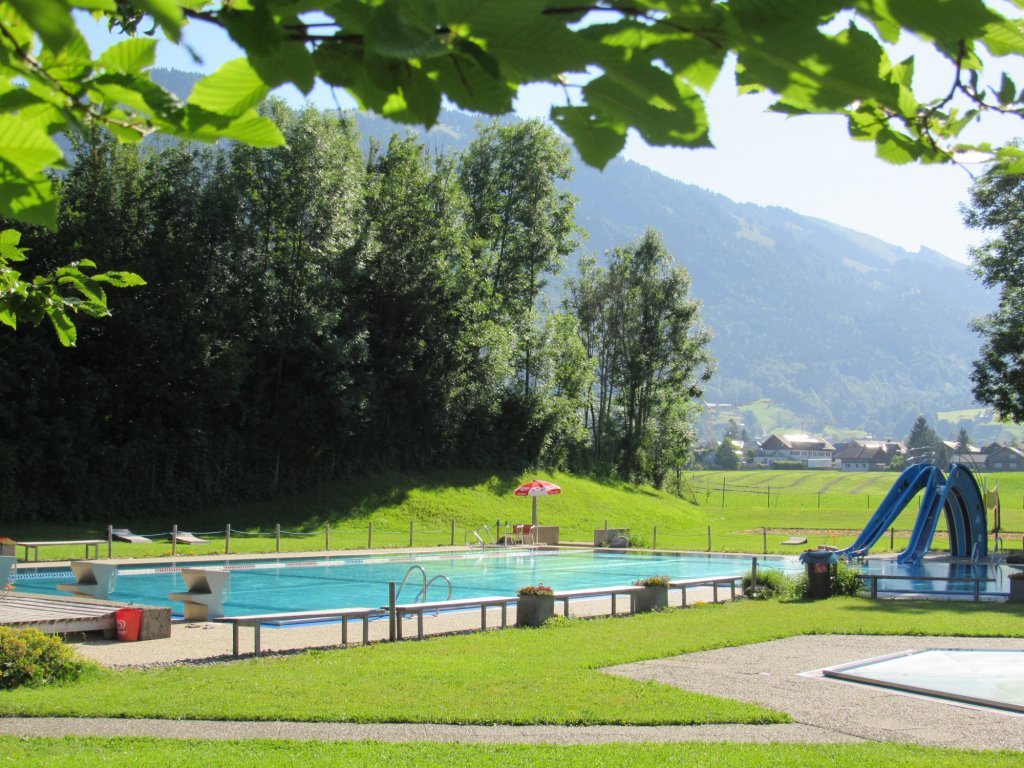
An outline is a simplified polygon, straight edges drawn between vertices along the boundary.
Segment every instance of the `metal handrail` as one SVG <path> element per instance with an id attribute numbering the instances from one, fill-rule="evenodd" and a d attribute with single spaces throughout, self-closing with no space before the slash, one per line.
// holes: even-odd
<path id="1" fill-rule="evenodd" d="M 418 570 L 422 574 L 423 582 L 423 587 L 420 594 L 425 594 L 427 586 L 427 576 L 425 571 L 420 565 L 412 565 L 407 571 L 395 595 L 396 602 L 397 602 L 402 590 L 406 584 L 410 576 L 413 572 Z"/>
<path id="2" fill-rule="evenodd" d="M 427 591 L 430 585 L 439 579 L 445 581 L 448 586 L 448 593 L 445 600 L 451 600 L 453 592 L 453 586 L 449 578 L 446 575 L 438 574 L 427 581 L 422 594 L 422 602 L 427 602 Z"/>

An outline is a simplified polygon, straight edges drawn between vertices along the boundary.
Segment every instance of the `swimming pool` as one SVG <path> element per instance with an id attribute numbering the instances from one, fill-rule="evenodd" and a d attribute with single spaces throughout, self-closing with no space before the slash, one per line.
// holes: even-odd
<path id="1" fill-rule="evenodd" d="M 116 588 L 110 600 L 172 607 L 179 612 L 182 604 L 168 601 L 167 594 L 185 590 L 180 571 L 182 567 L 223 567 L 231 572 L 230 595 L 225 607 L 228 616 L 352 607 L 373 607 L 387 605 L 389 582 L 400 583 L 409 569 L 418 564 L 430 578 L 442 574 L 452 581 L 452 599 L 514 594 L 522 586 L 541 583 L 563 590 L 628 584 L 643 577 L 663 575 L 678 579 L 743 574 L 750 570 L 751 556 L 631 553 L 595 550 L 565 551 L 505 550 L 388 557 L 281 558 L 208 562 L 177 561 L 159 565 L 119 566 Z M 36 572 L 20 571 L 15 583 L 19 592 L 57 594 L 56 585 L 74 582 L 68 569 L 42 569 Z M 758 557 L 759 568 L 775 568 L 798 574 L 803 568 L 794 557 Z M 416 571 L 401 594 L 401 600 L 411 602 L 422 587 L 422 578 Z M 448 586 L 439 580 L 430 587 L 429 599 L 446 599 Z"/>

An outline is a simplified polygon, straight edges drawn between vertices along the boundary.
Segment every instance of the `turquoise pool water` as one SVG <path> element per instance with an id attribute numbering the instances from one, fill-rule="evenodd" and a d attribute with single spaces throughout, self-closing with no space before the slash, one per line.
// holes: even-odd
<path id="1" fill-rule="evenodd" d="M 213 563 L 180 561 L 159 565 L 119 567 L 116 588 L 109 599 L 125 602 L 182 607 L 166 599 L 169 593 L 184 590 L 180 567 L 223 567 L 231 572 L 230 591 L 225 613 L 236 616 L 264 613 L 365 606 L 372 607 L 387 605 L 389 582 L 400 583 L 411 566 L 420 565 L 429 578 L 442 574 L 452 581 L 452 599 L 514 594 L 520 586 L 543 583 L 559 590 L 628 584 L 643 577 L 663 575 L 676 579 L 743 574 L 751 567 L 751 556 L 645 554 L 602 551 L 499 551 L 392 557 L 340 557 L 321 559 L 280 558 Z M 33 572 L 21 571 L 16 580 L 18 592 L 57 594 L 56 585 L 74 582 L 69 570 L 45 569 Z M 758 557 L 759 566 L 799 573 L 802 568 L 795 558 Z M 422 587 L 422 575 L 412 574 L 399 599 L 411 603 Z M 439 580 L 430 587 L 429 599 L 446 599 L 448 585 Z"/>

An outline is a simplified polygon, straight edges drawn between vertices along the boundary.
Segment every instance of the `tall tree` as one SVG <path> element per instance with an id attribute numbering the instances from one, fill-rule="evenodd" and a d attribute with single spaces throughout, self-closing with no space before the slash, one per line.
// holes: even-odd
<path id="1" fill-rule="evenodd" d="M 582 262 L 580 279 L 570 281 L 567 305 L 577 315 L 586 348 L 596 351 L 596 384 L 587 413 L 597 461 L 613 462 L 620 475 L 629 479 L 649 479 L 660 483 L 670 468 L 680 465 L 693 445 L 692 410 L 714 368 L 708 349 L 710 334 L 702 323 L 698 303 L 689 296 L 691 279 L 684 269 L 673 267 L 659 235 L 650 229 L 637 243 L 613 250 L 607 269 L 598 268 L 592 261 Z"/>
<path id="2" fill-rule="evenodd" d="M 523 389 L 525 397 L 530 394 L 533 312 L 538 296 L 546 284 L 546 276 L 560 271 L 566 257 L 576 249 L 575 197 L 559 188 L 558 182 L 570 179 L 573 169 L 569 150 L 550 127 L 537 119 L 509 124 L 492 123 L 482 129 L 462 158 L 460 173 L 471 211 L 471 232 L 479 244 L 477 257 L 489 271 L 497 318 L 512 323 L 521 340 Z"/>
<path id="3" fill-rule="evenodd" d="M 999 290 L 999 301 L 996 311 L 975 320 L 971 326 L 983 339 L 979 360 L 974 361 L 971 375 L 974 396 L 978 401 L 992 406 L 1000 416 L 1019 422 L 1024 420 L 1024 178 L 991 172 L 982 177 L 972 186 L 970 202 L 963 207 L 964 220 L 968 226 L 984 232 L 988 238 L 981 245 L 970 250 L 975 272 L 984 285 Z"/>

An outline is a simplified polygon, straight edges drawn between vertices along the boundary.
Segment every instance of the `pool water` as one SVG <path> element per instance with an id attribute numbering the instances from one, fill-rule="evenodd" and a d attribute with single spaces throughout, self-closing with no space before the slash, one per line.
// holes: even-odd
<path id="1" fill-rule="evenodd" d="M 442 574 L 452 582 L 452 599 L 515 594 L 519 587 L 541 583 L 562 590 L 629 584 L 640 578 L 663 575 L 676 579 L 745 574 L 751 567 L 751 556 L 634 553 L 601 551 L 550 551 L 506 550 L 498 551 L 393 557 L 340 557 L 317 559 L 268 559 L 210 563 L 180 561 L 158 566 L 125 566 L 118 569 L 117 583 L 110 600 L 169 606 L 180 612 L 181 604 L 167 600 L 168 593 L 185 591 L 180 568 L 222 566 L 231 572 L 230 595 L 224 607 L 228 616 L 352 607 L 376 607 L 388 604 L 389 582 L 401 583 L 409 569 L 420 565 L 429 579 Z M 17 591 L 57 595 L 56 585 L 74 582 L 69 569 L 44 569 L 37 572 L 21 571 L 16 578 Z M 803 569 L 794 557 L 758 557 L 758 568 L 777 568 L 796 575 Z M 413 602 L 423 587 L 423 576 L 415 569 L 398 600 Z M 447 599 L 448 585 L 438 578 L 428 589 L 429 600 Z"/>

